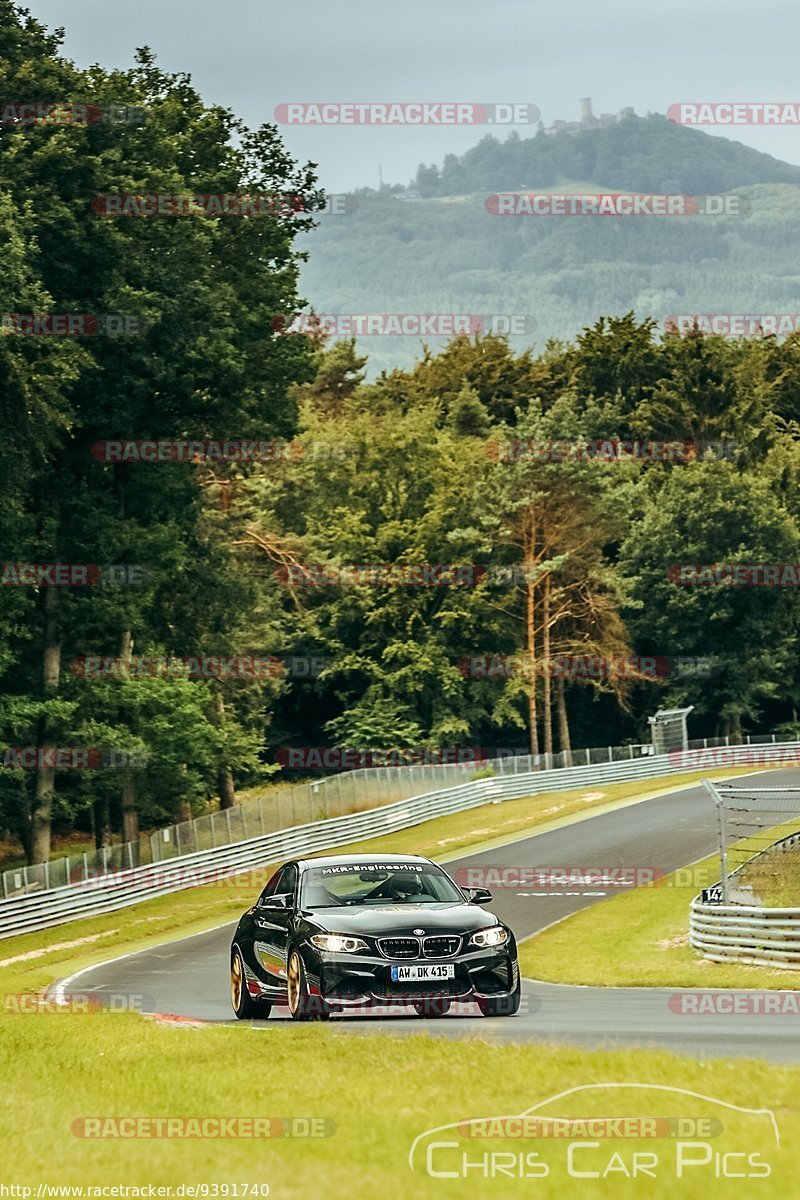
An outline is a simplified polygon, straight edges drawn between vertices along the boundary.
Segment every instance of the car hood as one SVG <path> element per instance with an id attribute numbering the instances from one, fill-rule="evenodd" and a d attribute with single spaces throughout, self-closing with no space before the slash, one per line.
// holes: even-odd
<path id="1" fill-rule="evenodd" d="M 332 907 L 304 910 L 303 917 L 324 931 L 357 935 L 377 936 L 410 934 L 416 929 L 422 929 L 427 934 L 446 932 L 471 932 L 497 924 L 499 918 L 477 906 L 463 903 L 405 904 L 372 905 L 361 907 Z"/>

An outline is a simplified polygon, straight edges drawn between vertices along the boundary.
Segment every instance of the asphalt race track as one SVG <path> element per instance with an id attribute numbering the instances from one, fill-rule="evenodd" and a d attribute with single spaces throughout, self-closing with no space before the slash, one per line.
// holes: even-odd
<path id="1" fill-rule="evenodd" d="M 484 1018 L 470 1005 L 443 1018 L 419 1018 L 402 1010 L 360 1017 L 333 1017 L 328 1029 L 362 1034 L 379 1031 L 407 1034 L 423 1031 L 451 1037 L 477 1036 L 514 1041 L 555 1041 L 594 1047 L 651 1046 L 701 1057 L 738 1055 L 756 1056 L 779 1061 L 800 1061 L 800 1015 L 682 1015 L 676 1011 L 678 989 L 572 987 L 525 981 L 520 1012 L 516 1018 Z M 668 873 L 716 850 L 716 816 L 712 802 L 701 786 L 693 786 L 447 863 L 450 873 L 466 866 L 500 867 L 547 866 L 650 868 Z M 229 950 L 233 924 L 93 967 L 65 982 L 62 994 L 90 993 L 141 996 L 146 1011 L 216 1022 L 232 1020 L 229 996 Z M 619 889 L 545 892 L 510 888 L 497 890 L 490 909 L 511 925 L 520 941 L 563 917 L 617 893 Z M 759 774 L 759 786 L 800 786 L 800 770 L 783 769 Z M 274 1033 L 289 1012 L 278 1009 L 268 1021 L 240 1023 L 244 1032 Z"/>

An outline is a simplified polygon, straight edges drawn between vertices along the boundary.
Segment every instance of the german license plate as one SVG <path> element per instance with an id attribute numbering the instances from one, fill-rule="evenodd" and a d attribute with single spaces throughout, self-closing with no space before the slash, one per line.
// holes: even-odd
<path id="1" fill-rule="evenodd" d="M 420 982 L 450 979 L 454 978 L 455 968 L 453 964 L 422 964 L 418 965 L 392 965 L 391 970 L 391 982 Z"/>

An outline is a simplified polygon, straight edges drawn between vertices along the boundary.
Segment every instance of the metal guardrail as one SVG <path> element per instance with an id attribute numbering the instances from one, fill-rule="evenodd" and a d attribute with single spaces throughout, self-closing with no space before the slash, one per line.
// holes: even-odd
<path id="1" fill-rule="evenodd" d="M 436 817 L 492 803 L 549 791 L 649 778 L 708 767 L 708 753 L 700 749 L 680 753 L 680 763 L 674 753 L 628 761 L 485 778 L 451 788 L 433 791 L 366 811 L 314 822 L 189 855 L 175 860 L 113 873 L 67 886 L 0 902 L 0 939 L 108 912 L 290 858 L 333 849 L 358 841 L 409 828 Z M 733 766 L 759 759 L 766 765 L 771 761 L 797 760 L 800 742 L 788 747 L 730 747 L 714 751 L 719 766 Z"/>
<path id="2" fill-rule="evenodd" d="M 135 841 L 104 846 L 91 853 L 57 857 L 43 863 L 17 867 L 0 874 L 1 896 L 6 899 L 29 892 L 78 884 L 95 877 L 186 856 L 291 827 L 342 816 L 466 782 L 489 767 L 493 775 L 524 774 L 534 771 L 627 760 L 654 753 L 651 745 L 630 745 L 621 747 L 604 747 L 537 755 L 507 755 L 489 760 L 468 755 L 464 761 L 362 768 L 296 784 L 279 785 L 235 806 L 162 828 Z"/>
<path id="3" fill-rule="evenodd" d="M 690 946 L 708 959 L 717 962 L 735 961 L 745 964 L 800 970 L 800 908 L 769 908 L 740 905 L 704 905 L 699 897 L 692 901 L 690 923 Z"/>
<path id="4" fill-rule="evenodd" d="M 261 795 L 229 808 L 160 829 L 133 842 L 115 843 L 88 854 L 56 857 L 45 863 L 15 867 L 0 874 L 2 898 L 8 899 L 35 891 L 80 884 L 96 877 L 191 855 L 293 827 L 390 804 L 395 801 L 463 783 L 489 767 L 494 775 L 525 774 L 535 771 L 569 770 L 579 765 L 589 766 L 652 757 L 655 752 L 651 744 L 630 744 L 533 755 L 507 755 L 488 760 L 470 757 L 468 761 L 363 768 L 301 783 L 273 787 Z M 790 735 L 747 735 L 746 745 L 791 743 Z M 729 747 L 728 737 L 697 740 L 689 743 L 689 750 Z"/>
<path id="5" fill-rule="evenodd" d="M 702 894 L 692 901 L 690 913 L 690 946 L 708 960 L 719 962 L 735 961 L 748 965 L 780 967 L 784 969 L 800 970 L 800 908 L 771 906 L 732 901 L 720 904 L 703 903 Z M 737 877 L 741 879 L 753 862 L 797 844 L 800 834 L 795 832 L 761 851 L 731 874 L 728 880 L 728 891 L 746 896 L 754 890 L 747 884 L 731 887 Z M 721 882 L 718 886 L 723 893 L 723 886 Z"/>

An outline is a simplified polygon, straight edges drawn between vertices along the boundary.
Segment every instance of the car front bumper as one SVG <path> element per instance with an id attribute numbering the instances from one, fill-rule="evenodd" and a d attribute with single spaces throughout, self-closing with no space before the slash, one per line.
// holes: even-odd
<path id="1" fill-rule="evenodd" d="M 417 960 L 392 960 L 372 954 L 337 954 L 322 952 L 307 944 L 302 950 L 310 993 L 321 996 L 327 1004 L 345 1009 L 362 1005 L 382 1005 L 405 1004 L 434 999 L 464 1000 L 502 996 L 513 992 L 518 982 L 518 970 L 515 952 L 507 946 L 475 949 L 450 958 Z M 423 965 L 453 965 L 453 978 L 415 982 L 391 980 L 391 966 Z"/>

